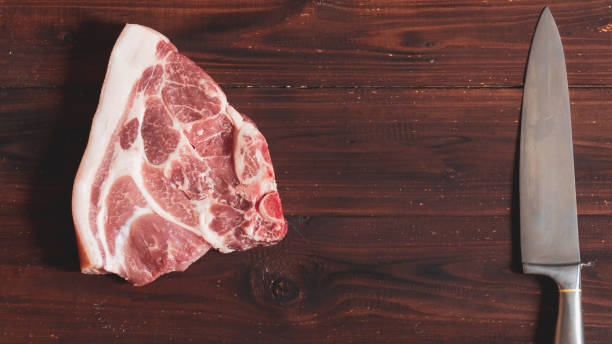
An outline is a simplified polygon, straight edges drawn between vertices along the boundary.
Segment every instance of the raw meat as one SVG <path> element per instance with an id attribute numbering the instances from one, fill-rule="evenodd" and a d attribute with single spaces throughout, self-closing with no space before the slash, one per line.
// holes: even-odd
<path id="1" fill-rule="evenodd" d="M 212 248 L 227 252 L 277 243 L 283 238 L 287 230 L 266 141 L 253 122 L 229 105 L 223 92 L 215 82 L 193 62 L 179 53 L 166 37 L 147 27 L 128 24 L 119 37 L 112 52 L 97 111 L 94 117 L 89 140 L 74 183 L 72 206 L 82 271 L 94 274 L 115 273 L 136 285 L 147 284 L 166 272 L 182 271 Z"/>

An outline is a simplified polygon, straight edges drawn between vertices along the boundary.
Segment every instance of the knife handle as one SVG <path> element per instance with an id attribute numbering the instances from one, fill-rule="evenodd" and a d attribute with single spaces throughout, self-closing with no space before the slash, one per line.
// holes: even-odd
<path id="1" fill-rule="evenodd" d="M 557 283 L 559 290 L 559 305 L 557 323 L 555 337 L 555 344 L 584 344 L 581 299 L 581 284 L 580 280 L 581 268 L 581 263 L 576 264 L 562 265 L 551 265 L 523 264 L 524 273 L 544 275 L 550 277 Z"/>

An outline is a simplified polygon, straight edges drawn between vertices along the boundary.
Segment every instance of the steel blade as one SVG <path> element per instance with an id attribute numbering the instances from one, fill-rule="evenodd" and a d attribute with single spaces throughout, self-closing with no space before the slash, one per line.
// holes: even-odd
<path id="1" fill-rule="evenodd" d="M 532 43 L 528 63 L 523 96 L 521 127 L 520 166 L 520 197 L 521 249 L 523 263 L 540 264 L 567 264 L 580 262 L 577 216 L 570 105 L 566 69 L 561 39 L 555 22 L 547 7 L 540 17 Z"/>

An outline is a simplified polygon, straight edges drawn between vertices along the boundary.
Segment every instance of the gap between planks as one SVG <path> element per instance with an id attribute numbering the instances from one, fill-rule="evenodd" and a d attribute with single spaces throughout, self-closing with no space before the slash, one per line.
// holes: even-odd
<path id="1" fill-rule="evenodd" d="M 349 85 L 228 85 L 218 84 L 223 89 L 454 89 L 452 90 L 461 89 L 523 89 L 523 85 L 510 85 L 506 86 L 496 85 L 484 85 L 466 86 L 456 85 L 434 86 L 430 85 L 426 86 L 396 85 L 392 86 L 372 85 L 357 85 L 353 86 Z M 102 86 L 82 85 L 61 85 L 57 86 L 0 86 L 0 90 L 38 89 L 64 89 L 68 90 L 75 89 L 98 89 Z M 612 88 L 612 85 L 570 85 L 568 89 L 605 89 Z"/>

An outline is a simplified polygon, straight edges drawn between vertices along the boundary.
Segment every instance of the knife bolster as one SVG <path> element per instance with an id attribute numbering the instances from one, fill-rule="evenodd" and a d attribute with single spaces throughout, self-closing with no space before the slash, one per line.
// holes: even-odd
<path id="1" fill-rule="evenodd" d="M 581 264 L 579 263 L 556 265 L 533 264 L 527 263 L 523 263 L 523 272 L 527 274 L 534 274 L 543 275 L 551 278 L 557 283 L 560 292 L 581 291 L 580 274 Z"/>
<path id="2" fill-rule="evenodd" d="M 529 264 L 523 264 L 523 269 L 526 274 L 535 274 L 547 276 L 553 279 L 557 284 L 559 288 L 559 304 L 556 331 L 554 344 L 584 344 L 583 325 L 582 316 L 580 274 L 581 264 L 577 263 L 564 265 L 549 265 Z"/>

